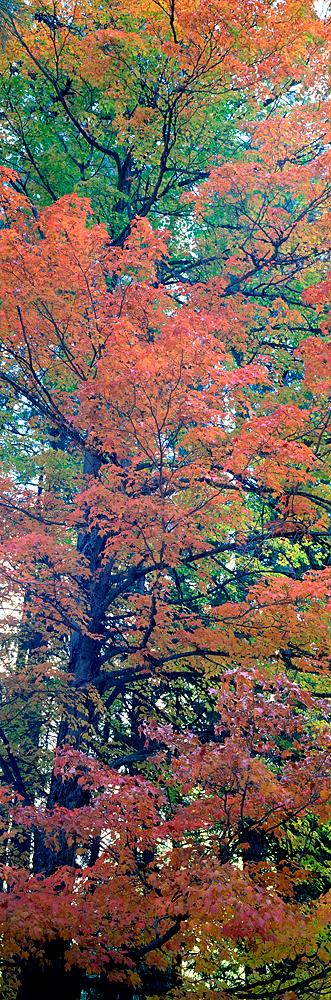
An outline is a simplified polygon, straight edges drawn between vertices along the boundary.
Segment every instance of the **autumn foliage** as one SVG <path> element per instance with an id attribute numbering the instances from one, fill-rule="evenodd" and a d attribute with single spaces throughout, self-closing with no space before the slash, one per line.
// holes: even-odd
<path id="1" fill-rule="evenodd" d="M 7 17 L 1 56 L 0 301 L 0 581 L 2 640 L 0 723 L 1 986 L 5 1000 L 124 1000 L 270 997 L 277 1000 L 331 996 L 331 789 L 330 670 L 331 550 L 330 546 L 331 244 L 330 26 L 309 3 L 197 3 L 119 3 L 53 4 Z"/>

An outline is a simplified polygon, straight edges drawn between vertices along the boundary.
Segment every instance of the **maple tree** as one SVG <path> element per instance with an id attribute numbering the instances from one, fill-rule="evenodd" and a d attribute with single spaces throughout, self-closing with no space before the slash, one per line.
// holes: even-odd
<path id="1" fill-rule="evenodd" d="M 12 26 L 2 57 L 2 126 L 5 164 L 1 172 L 0 296 L 1 306 L 1 520 L 2 670 L 0 735 L 2 826 L 2 982 L 8 997 L 171 997 L 328 996 L 330 960 L 329 789 L 330 533 L 330 158 L 328 28 L 308 5 L 243 5 L 234 12 L 220 2 L 137 6 L 44 8 Z"/>
<path id="2" fill-rule="evenodd" d="M 305 8 L 292 1 L 270 9 L 270 4 L 243 4 L 235 10 L 224 0 L 209 4 L 193 2 L 163 4 L 149 1 L 142 3 L 104 5 L 55 3 L 32 11 L 23 25 L 14 24 L 2 58 L 2 140 L 6 163 L 18 171 L 20 188 L 37 203 L 51 201 L 72 191 L 89 196 L 100 219 L 106 219 L 113 237 L 122 241 L 132 217 L 151 215 L 156 223 L 164 213 L 176 230 L 177 217 L 187 218 L 184 205 L 179 206 L 179 192 L 189 190 L 209 174 L 211 158 L 226 153 L 231 156 L 238 146 L 238 123 L 270 113 L 286 95 L 290 101 L 299 87 L 312 81 L 324 97 L 324 79 L 319 80 L 321 61 L 315 62 L 325 38 L 325 28 L 309 5 Z M 182 246 L 183 227 L 176 231 Z"/>

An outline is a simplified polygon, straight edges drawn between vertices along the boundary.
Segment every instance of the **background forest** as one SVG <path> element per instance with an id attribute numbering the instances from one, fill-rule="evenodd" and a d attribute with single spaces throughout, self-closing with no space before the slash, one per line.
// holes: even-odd
<path id="1" fill-rule="evenodd" d="M 331 998 L 331 214 L 331 23 L 303 0 L 136 0 L 65 0 L 14 7 L 1 5 L 0 96 L 0 598 L 1 602 L 0 741 L 0 848 L 1 998 L 8 1000 L 221 1000 Z"/>

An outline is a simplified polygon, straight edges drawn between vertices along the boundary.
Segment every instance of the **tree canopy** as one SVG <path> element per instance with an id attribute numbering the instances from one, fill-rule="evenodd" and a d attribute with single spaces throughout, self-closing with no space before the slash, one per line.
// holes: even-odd
<path id="1" fill-rule="evenodd" d="M 1 668 L 0 731 L 1 875 L 1 984 L 4 1000 L 162 1000 L 331 997 L 331 749 L 330 744 L 331 446 L 331 241 L 330 26 L 308 2 L 242 2 L 233 10 L 225 0 L 116 3 L 67 3 L 4 10 L 0 92 L 2 164 L 0 175 L 0 522 Z"/>

